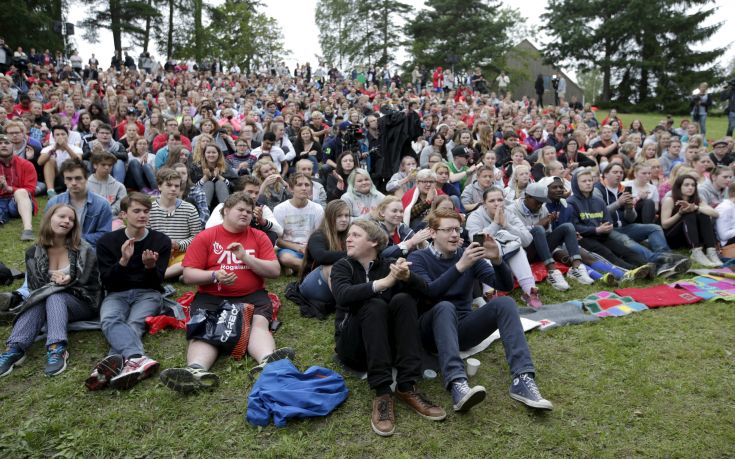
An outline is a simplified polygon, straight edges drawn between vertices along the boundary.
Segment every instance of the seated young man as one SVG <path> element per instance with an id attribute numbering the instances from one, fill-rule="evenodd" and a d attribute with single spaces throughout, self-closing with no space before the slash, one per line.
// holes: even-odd
<path id="1" fill-rule="evenodd" d="M 311 201 L 312 193 L 312 178 L 302 173 L 297 173 L 291 176 L 290 183 L 293 194 L 292 198 L 276 206 L 273 212 L 278 223 L 283 229 L 283 234 L 277 241 L 279 262 L 288 270 L 298 271 L 301 266 L 309 236 L 318 228 L 324 215 L 324 211 L 321 206 Z"/>
<path id="2" fill-rule="evenodd" d="M 110 345 L 110 353 L 95 366 L 85 385 L 90 390 L 101 390 L 109 385 L 117 389 L 129 389 L 141 380 L 151 376 L 160 367 L 158 362 L 146 356 L 141 339 L 145 331 L 145 317 L 159 315 L 162 303 L 163 278 L 171 252 L 171 242 L 165 234 L 148 228 L 151 206 L 150 197 L 138 192 L 134 192 L 122 199 L 121 214 L 128 226 L 106 234 L 99 239 L 97 251 L 101 282 L 107 293 L 101 304 L 100 317 L 103 333 Z"/>
<path id="3" fill-rule="evenodd" d="M 202 231 L 199 215 L 195 207 L 190 203 L 178 198 L 182 181 L 179 172 L 170 168 L 162 168 L 157 172 L 156 177 L 160 192 L 160 196 L 154 200 L 150 214 L 150 228 L 161 232 L 171 239 L 172 255 L 165 275 L 166 279 L 178 278 L 183 272 L 182 262 L 187 249 L 196 234 Z"/>
<path id="4" fill-rule="evenodd" d="M 257 199 L 260 191 L 261 181 L 257 177 L 250 175 L 246 175 L 239 178 L 234 185 L 234 192 L 243 191 L 251 197 L 256 202 L 251 227 L 263 231 L 275 246 L 277 240 L 283 233 L 283 229 L 276 220 L 271 209 L 266 205 L 257 205 Z M 222 211 L 224 204 L 220 203 L 215 207 L 206 223 L 205 228 L 222 224 L 223 220 Z"/>
<path id="5" fill-rule="evenodd" d="M 91 161 L 94 171 L 88 180 L 89 190 L 101 196 L 106 199 L 110 206 L 112 214 L 116 221 L 112 223 L 116 225 L 115 230 L 121 226 L 121 221 L 117 218 L 120 213 L 121 200 L 127 195 L 127 191 L 124 185 L 111 176 L 111 172 L 118 159 L 113 155 L 105 151 L 94 151 L 91 156 Z"/>
<path id="6" fill-rule="evenodd" d="M 460 245 L 461 217 L 450 209 L 438 209 L 429 214 L 428 225 L 434 241 L 428 248 L 412 252 L 408 258 L 414 273 L 426 281 L 425 297 L 437 302 L 419 318 L 421 339 L 427 349 L 437 351 L 445 386 L 452 394 L 453 407 L 455 411 L 465 411 L 485 399 L 485 388 L 481 386 L 469 387 L 460 351 L 469 349 L 481 342 L 496 330 L 500 330 L 500 334 L 512 375 L 510 394 L 512 398 L 534 408 L 551 410 L 553 405 L 541 396 L 534 379 L 535 371 L 515 301 L 508 296 L 495 298 L 480 308 L 473 311 L 472 306 L 473 283 L 477 280 L 501 290 L 512 290 L 513 282 L 510 269 L 503 261 L 499 247 L 490 234 L 485 236 L 484 246 L 473 241 L 466 250 Z M 485 261 L 491 260 L 492 266 Z"/>
<path id="7" fill-rule="evenodd" d="M 20 217 L 23 225 L 23 229 L 20 237 L 20 241 L 31 241 L 35 240 L 32 227 L 32 216 L 38 208 L 34 198 L 37 181 L 37 177 L 34 166 L 30 161 L 14 155 L 10 139 L 5 134 L 0 134 L 0 225 L 7 223 L 10 218 Z"/>
<path id="8" fill-rule="evenodd" d="M 556 269 L 552 252 L 556 249 L 565 246 L 573 265 L 566 276 L 586 286 L 593 283 L 582 264 L 580 252 L 575 230 L 571 223 L 562 224 L 553 229 L 549 229 L 551 224 L 556 220 L 558 214 L 548 212 L 544 206 L 548 201 L 548 189 L 545 184 L 531 183 L 526 188 L 524 198 L 515 200 L 507 209 L 516 216 L 522 225 L 511 232 L 525 233 L 520 239 L 525 240 L 531 239 L 533 241 L 525 247 L 529 260 L 540 258 L 546 266 L 548 271 L 548 282 L 556 289 L 562 291 L 568 290 L 569 286 L 560 271 Z"/>
<path id="9" fill-rule="evenodd" d="M 52 133 L 55 139 L 55 143 L 44 148 L 40 153 L 38 160 L 38 165 L 43 167 L 43 173 L 49 198 L 56 196 L 55 184 L 57 176 L 62 173 L 61 167 L 64 162 L 70 159 L 82 161 L 83 152 L 80 148 L 73 146 L 68 143 L 68 129 L 64 126 L 58 125 L 52 127 Z"/>
<path id="10" fill-rule="evenodd" d="M 395 430 L 395 420 L 392 386 L 393 380 L 392 368 L 397 369 L 395 395 L 421 416 L 434 421 L 443 420 L 446 416 L 445 410 L 431 402 L 425 395 L 417 391 L 416 384 L 420 380 L 421 368 L 419 333 L 417 318 L 416 299 L 426 288 L 421 278 L 410 272 L 409 265 L 402 257 L 394 263 L 378 256 L 387 245 L 387 234 L 374 222 L 366 220 L 356 220 L 349 228 L 346 242 L 347 256 L 334 264 L 330 274 L 332 290 L 337 305 L 335 320 L 335 351 L 343 363 L 357 370 L 367 370 L 367 382 L 375 394 L 372 405 L 371 424 L 373 431 L 380 436 L 392 436 Z"/>
<path id="11" fill-rule="evenodd" d="M 258 364 L 251 373 L 263 368 L 268 363 L 285 358 L 293 358 L 294 352 L 289 348 L 276 349 L 273 337 L 269 330 L 273 307 L 265 287 L 265 278 L 277 278 L 281 271 L 272 245 L 264 233 L 250 227 L 256 202 L 244 192 L 236 192 L 229 196 L 223 206 L 223 224 L 206 229 L 195 237 L 187 251 L 183 263 L 184 270 L 183 279 L 185 283 L 198 286 L 198 291 L 191 305 L 191 316 L 199 309 L 218 311 L 223 300 L 233 303 L 252 303 L 255 307 L 247 349 L 248 353 Z M 219 349 L 208 342 L 192 338 L 187 347 L 187 367 L 166 369 L 161 374 L 161 380 L 168 388 L 185 393 L 216 386 L 219 380 L 217 375 L 209 371 L 219 355 Z"/>

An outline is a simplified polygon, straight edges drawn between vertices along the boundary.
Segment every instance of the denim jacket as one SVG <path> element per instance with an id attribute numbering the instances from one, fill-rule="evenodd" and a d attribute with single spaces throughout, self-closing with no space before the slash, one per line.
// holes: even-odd
<path id="1" fill-rule="evenodd" d="M 82 237 L 94 248 L 96 248 L 96 243 L 102 235 L 111 231 L 112 219 L 112 214 L 110 205 L 106 199 L 92 192 L 88 192 L 83 219 L 82 230 Z M 46 206 L 45 211 L 55 204 L 67 204 L 72 205 L 70 196 L 67 191 L 50 199 Z"/>

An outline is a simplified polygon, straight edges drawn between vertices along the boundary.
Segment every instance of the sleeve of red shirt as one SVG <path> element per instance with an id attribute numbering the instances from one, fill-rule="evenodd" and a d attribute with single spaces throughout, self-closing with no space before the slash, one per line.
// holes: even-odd
<path id="1" fill-rule="evenodd" d="M 257 250 L 257 258 L 264 260 L 277 260 L 273 245 L 265 233 L 259 230 L 253 229 L 249 229 L 256 234 L 256 238 L 258 247 Z"/>

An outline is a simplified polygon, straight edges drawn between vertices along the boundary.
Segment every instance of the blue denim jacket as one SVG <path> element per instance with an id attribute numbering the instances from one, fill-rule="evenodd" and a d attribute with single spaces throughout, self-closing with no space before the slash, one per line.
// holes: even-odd
<path id="1" fill-rule="evenodd" d="M 88 192 L 85 217 L 82 227 L 82 237 L 94 247 L 96 248 L 96 243 L 102 235 L 111 231 L 112 217 L 110 206 L 106 199 L 101 196 L 91 192 Z M 55 204 L 71 204 L 69 192 L 65 192 L 56 196 L 49 200 L 46 206 L 45 211 Z"/>

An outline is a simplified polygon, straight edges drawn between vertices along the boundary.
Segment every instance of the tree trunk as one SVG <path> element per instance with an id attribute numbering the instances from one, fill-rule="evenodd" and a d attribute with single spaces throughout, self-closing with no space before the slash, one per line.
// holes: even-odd
<path id="1" fill-rule="evenodd" d="M 606 102 L 610 101 L 611 97 L 611 72 L 610 57 L 612 54 L 609 41 L 605 38 L 604 43 L 605 57 L 601 69 L 603 73 L 603 84 L 601 101 Z"/>
<path id="2" fill-rule="evenodd" d="M 110 10 L 111 29 L 113 36 L 113 42 L 114 46 L 115 54 L 122 57 L 121 31 L 121 27 L 120 8 L 121 10 L 120 0 L 109 0 Z"/>
<path id="3" fill-rule="evenodd" d="M 203 57 L 202 54 L 204 50 L 203 36 L 202 13 L 203 5 L 202 0 L 193 0 L 194 11 L 193 9 L 194 17 L 194 45 L 196 62 L 201 62 Z"/>
<path id="4" fill-rule="evenodd" d="M 172 58 L 173 50 L 173 26 L 174 4 L 174 0 L 169 0 L 168 4 L 169 8 L 168 24 L 167 39 L 167 60 L 170 60 Z"/>
<path id="5" fill-rule="evenodd" d="M 143 41 L 143 45 L 142 45 L 144 53 L 148 51 L 150 41 L 151 29 L 151 20 L 150 16 L 146 16 L 145 27 Z M 148 7 L 152 5 L 152 0 L 147 0 Z"/>

